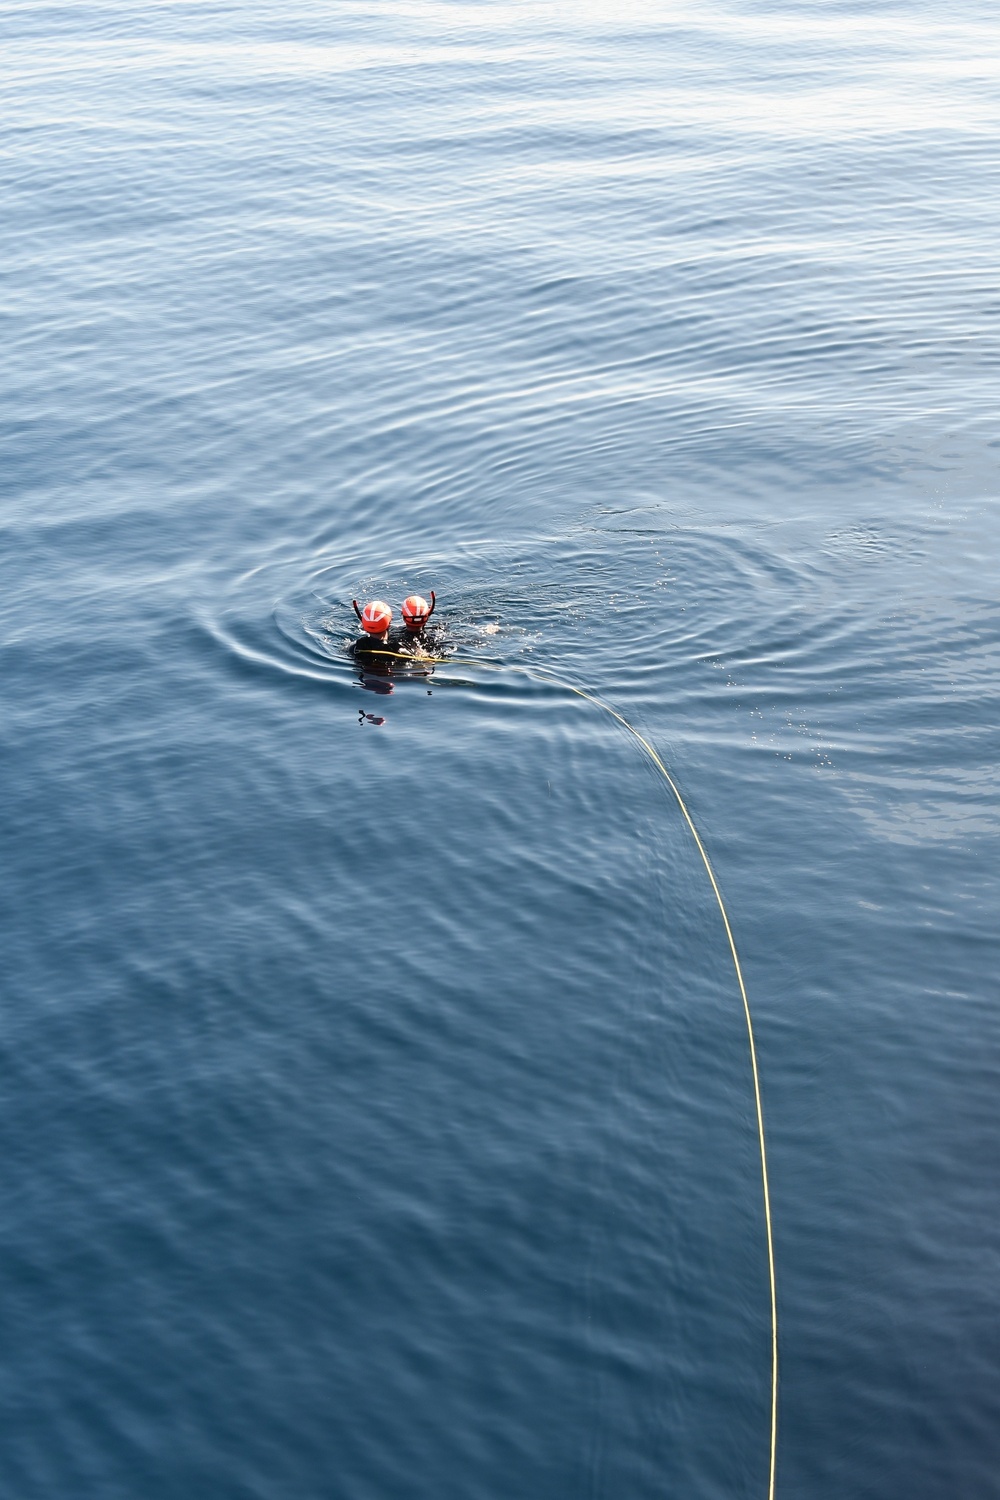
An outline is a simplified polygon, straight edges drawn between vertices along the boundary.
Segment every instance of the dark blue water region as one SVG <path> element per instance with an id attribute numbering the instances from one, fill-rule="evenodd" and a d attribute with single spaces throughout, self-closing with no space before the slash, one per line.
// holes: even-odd
<path id="1" fill-rule="evenodd" d="M 627 6 L 492 5 L 51 7 L 0 0 L 7 116 L 1 142 L 4 363 L 0 366 L 3 913 L 0 1493 L 24 1500 L 558 1500 L 767 1497 L 771 1323 L 760 1164 L 746 1023 L 719 909 L 679 806 L 641 746 L 583 690 L 623 715 L 665 758 L 706 844 L 734 927 L 756 1029 L 772 1186 L 780 1349 L 777 1497 L 993 1500 L 999 1463 L 996 1162 L 1000 643 L 996 461 L 997 19 L 985 5 Z M 352 599 L 438 592 L 442 661 L 374 680 L 351 659 Z"/>

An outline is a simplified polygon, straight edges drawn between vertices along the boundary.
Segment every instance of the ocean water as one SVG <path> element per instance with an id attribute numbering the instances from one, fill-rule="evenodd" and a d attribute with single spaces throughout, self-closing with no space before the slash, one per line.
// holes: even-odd
<path id="1" fill-rule="evenodd" d="M 1000 1493 L 997 1183 L 1000 622 L 997 399 L 1000 374 L 1000 21 L 986 3 L 713 0 L 337 4 L 0 0 L 2 247 L 2 940 L 0 1494 L 13 1500 L 630 1500 L 767 1496 L 771 1315 L 747 1031 L 719 914 L 692 840 L 662 778 L 620 724 L 569 687 L 598 696 L 655 743 L 690 805 L 727 902 L 754 1012 L 771 1170 L 781 1356 L 777 1495 L 792 1500 L 985 1500 Z M 447 661 L 425 676 L 362 678 L 349 655 L 351 600 L 434 588 Z"/>

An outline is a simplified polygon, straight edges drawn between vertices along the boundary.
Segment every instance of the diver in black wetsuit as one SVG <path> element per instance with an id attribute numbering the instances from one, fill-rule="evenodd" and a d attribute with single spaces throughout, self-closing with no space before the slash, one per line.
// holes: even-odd
<path id="1" fill-rule="evenodd" d="M 364 660 L 366 665 L 375 666 L 381 657 L 382 662 L 389 663 L 388 653 L 392 650 L 387 641 L 392 620 L 392 609 L 382 601 L 378 600 L 367 603 L 362 611 L 357 602 L 353 600 L 352 605 L 365 633 L 350 646 L 355 659 Z"/>
<path id="2" fill-rule="evenodd" d="M 433 656 L 438 637 L 426 628 L 436 607 L 436 595 L 432 589 L 430 593 L 431 600 L 430 604 L 420 595 L 411 595 L 403 602 L 402 609 L 403 629 L 395 638 L 393 649 L 401 654 L 418 659 Z"/>

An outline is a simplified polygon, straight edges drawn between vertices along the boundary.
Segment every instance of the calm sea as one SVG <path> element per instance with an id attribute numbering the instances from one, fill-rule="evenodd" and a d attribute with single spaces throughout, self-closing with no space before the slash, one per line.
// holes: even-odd
<path id="1" fill-rule="evenodd" d="M 767 1500 L 770 1317 L 761 1186 L 746 1027 L 720 916 L 688 829 L 656 769 L 620 724 L 568 687 L 597 695 L 649 737 L 677 780 L 713 861 L 743 960 L 756 1027 L 771 1169 L 781 1348 L 779 1500 L 996 1500 L 1000 1467 L 1000 995 L 1000 641 L 997 407 L 1000 394 L 1000 17 L 988 3 L 704 0 L 551 3 L 0 0 L 2 758 L 0 1496 L 43 1500 Z M 349 655 L 351 600 L 433 590 L 448 664 L 425 677 L 361 680 Z"/>

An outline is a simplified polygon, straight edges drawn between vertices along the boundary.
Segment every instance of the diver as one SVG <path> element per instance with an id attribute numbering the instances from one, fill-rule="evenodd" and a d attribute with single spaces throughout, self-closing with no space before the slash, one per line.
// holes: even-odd
<path id="1" fill-rule="evenodd" d="M 426 629 L 436 607 L 436 592 L 430 590 L 430 605 L 422 596 L 412 595 L 404 599 L 401 610 L 404 630 L 396 637 L 395 650 L 402 654 L 417 658 L 430 656 L 437 641 L 436 633 Z"/>
<path id="2" fill-rule="evenodd" d="M 352 600 L 353 609 L 361 624 L 363 633 L 351 646 L 351 651 L 355 658 L 363 659 L 367 667 L 381 664 L 388 668 L 394 648 L 389 641 L 389 633 L 392 622 L 392 611 L 389 605 L 378 599 L 365 604 L 363 611 L 356 600 Z"/>

